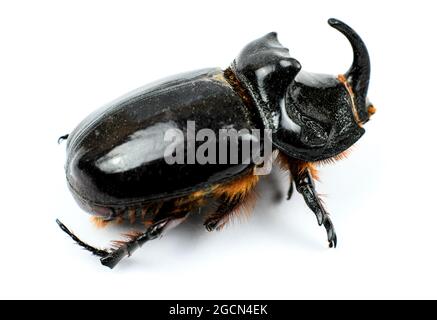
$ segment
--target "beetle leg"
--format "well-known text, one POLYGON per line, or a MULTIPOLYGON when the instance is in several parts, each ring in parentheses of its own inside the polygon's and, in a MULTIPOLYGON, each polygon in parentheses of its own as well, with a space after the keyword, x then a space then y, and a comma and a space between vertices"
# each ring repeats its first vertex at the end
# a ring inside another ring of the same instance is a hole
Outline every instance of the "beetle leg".
POLYGON ((223 199, 220 201, 222 201, 218 207, 215 212, 208 216, 204 223, 205 228, 209 231, 219 230, 224 227, 224 226, 230 219, 233 213, 237 208, 242 200, 240 196, 231 200, 227 200, 223 199))
POLYGON ((296 167, 288 156, 280 152, 277 158, 276 157, 276 162, 278 163, 280 168, 288 173, 289 173, 289 185, 287 195, 287 200, 290 200, 293 194, 294 190, 294 185, 293 187, 294 181, 294 176, 293 178, 294 172, 298 171, 296 167))
POLYGON ((129 239, 128 241, 113 241, 118 246, 113 249, 98 249, 82 241, 61 222, 57 219, 56 221, 60 228, 65 232, 80 246, 95 255, 101 257, 101 263, 106 266, 113 268, 125 257, 130 255, 147 241, 155 239, 163 234, 163 232, 177 226, 187 218, 189 212, 181 212, 176 216, 171 216, 157 221, 150 225, 144 233, 136 233, 127 235, 129 239))
POLYGON ((157 238, 162 235, 165 231, 175 227, 185 220, 190 212, 182 212, 175 216, 171 216, 153 223, 144 233, 139 233, 128 235, 130 239, 126 242, 122 241, 117 241, 114 243, 118 244, 118 247, 107 253, 100 260, 103 265, 108 267, 112 269, 126 256, 131 256, 134 251, 140 247, 146 242, 157 238))
POLYGON ((305 169, 295 175, 294 176, 297 191, 302 194, 306 203, 310 209, 314 212, 318 221, 319 225, 323 224, 327 232, 329 244, 330 247, 336 247, 337 243, 337 238, 333 224, 320 199, 315 189, 315 184, 310 171, 307 167, 305 169))
POLYGON ((290 200, 293 194, 294 190, 293 182, 293 178, 294 177, 290 176, 290 181, 289 188, 287 194, 287 200, 290 200))
POLYGON ((66 233, 80 246, 85 249, 89 251, 93 254, 97 256, 103 257, 110 253, 108 252, 110 251, 103 250, 93 247, 90 245, 86 243, 81 240, 64 225, 61 221, 57 219, 56 221, 60 228, 66 233))
POLYGON ((204 225, 208 231, 219 230, 223 228, 223 227, 235 214, 240 213, 240 209, 249 213, 252 206, 255 202, 255 195, 253 190, 259 181, 259 176, 255 175, 250 172, 248 174, 230 182, 217 186, 213 193, 214 199, 218 201, 219 205, 215 212, 209 215, 205 221, 204 225))

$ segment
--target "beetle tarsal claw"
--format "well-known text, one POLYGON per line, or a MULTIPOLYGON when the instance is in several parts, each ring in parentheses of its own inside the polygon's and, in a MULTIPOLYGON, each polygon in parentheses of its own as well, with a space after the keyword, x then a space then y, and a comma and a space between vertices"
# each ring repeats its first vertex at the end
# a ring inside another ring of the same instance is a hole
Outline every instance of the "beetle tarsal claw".
POLYGON ((205 228, 210 232, 217 230, 219 225, 220 219, 219 217, 212 217, 208 219, 207 219, 204 224, 205 228))
POLYGON ((221 231, 230 219, 229 217, 223 217, 225 218, 213 220, 205 222, 205 224, 204 225, 207 230, 207 231, 211 232, 216 231, 221 231))
POLYGON ((204 224, 207 231, 210 232, 214 231, 215 229, 215 223, 209 222, 204 224))
POLYGON ((324 221, 323 224, 327 232, 328 240, 330 249, 331 248, 335 248, 337 245, 337 238, 335 230, 332 222, 328 214, 327 213, 324 217, 324 221))

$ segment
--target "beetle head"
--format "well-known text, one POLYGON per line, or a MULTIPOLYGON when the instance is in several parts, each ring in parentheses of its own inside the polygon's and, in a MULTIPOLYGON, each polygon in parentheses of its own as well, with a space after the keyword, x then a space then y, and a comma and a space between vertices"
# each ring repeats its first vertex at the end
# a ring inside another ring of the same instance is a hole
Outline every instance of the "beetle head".
POLYGON ((279 127, 275 134, 273 143, 280 149, 292 157, 307 161, 314 161, 326 159, 337 155, 346 150, 364 134, 363 124, 367 122, 375 110, 368 100, 367 95, 370 73, 370 61, 368 52, 364 43, 355 31, 341 21, 334 19, 329 19, 329 24, 346 36, 352 46, 354 57, 352 65, 344 75, 332 76, 309 73, 300 71, 289 86, 287 90, 279 127))

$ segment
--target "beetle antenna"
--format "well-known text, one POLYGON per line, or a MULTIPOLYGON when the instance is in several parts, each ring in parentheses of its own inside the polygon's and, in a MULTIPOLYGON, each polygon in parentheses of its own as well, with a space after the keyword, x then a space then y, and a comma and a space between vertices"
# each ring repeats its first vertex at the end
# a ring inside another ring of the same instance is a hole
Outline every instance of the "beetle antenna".
POLYGON ((80 246, 86 250, 91 252, 93 254, 100 257, 104 257, 108 255, 109 253, 108 251, 99 249, 92 246, 86 243, 81 240, 74 234, 58 219, 56 219, 56 221, 60 228, 66 233, 80 246))
POLYGON ((58 138, 58 142, 57 140, 58 144, 59 144, 63 141, 67 139, 68 139, 69 135, 70 134, 66 134, 58 138))

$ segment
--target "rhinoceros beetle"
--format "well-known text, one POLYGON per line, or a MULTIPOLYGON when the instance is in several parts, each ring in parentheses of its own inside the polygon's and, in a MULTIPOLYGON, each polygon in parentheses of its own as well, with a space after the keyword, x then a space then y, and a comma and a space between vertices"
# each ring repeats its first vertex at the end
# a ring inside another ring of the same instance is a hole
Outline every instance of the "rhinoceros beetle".
MULTIPOLYGON (((102 225, 115 221, 140 222, 145 225, 144 232, 129 233, 124 241, 116 241, 111 249, 98 249, 83 242, 58 220, 59 226, 82 247, 100 257, 103 265, 113 268, 122 258, 129 256, 144 243, 160 236, 166 230, 177 225, 202 208, 210 208, 204 223, 208 231, 219 230, 250 201, 259 178, 254 172, 258 165, 253 161, 239 161, 230 163, 198 162, 167 163, 164 150, 168 145, 164 138, 165 132, 172 129, 181 131, 185 139, 190 140, 187 122, 195 121, 197 127, 208 128, 214 132, 227 128, 238 130, 265 129, 271 132, 270 140, 277 162, 290 173, 289 200, 295 186, 317 218, 319 224, 326 228, 330 247, 336 247, 337 239, 333 224, 315 189, 316 166, 319 162, 341 159, 347 151, 364 133, 363 126, 376 110, 367 99, 370 71, 370 60, 365 44, 355 31, 339 20, 331 19, 327 22, 348 39, 353 49, 353 64, 346 73, 338 76, 330 76, 302 71, 300 63, 289 55, 289 50, 280 44, 275 33, 270 33, 246 45, 228 69, 222 70, 218 68, 206 69, 181 74, 138 89, 98 110, 83 120, 73 132, 60 138, 67 139, 66 175, 69 188, 80 207, 93 215, 96 223, 102 225)), ((267 141, 265 137, 260 139, 262 150, 267 141)), ((185 142, 182 149, 188 151, 185 142)))

